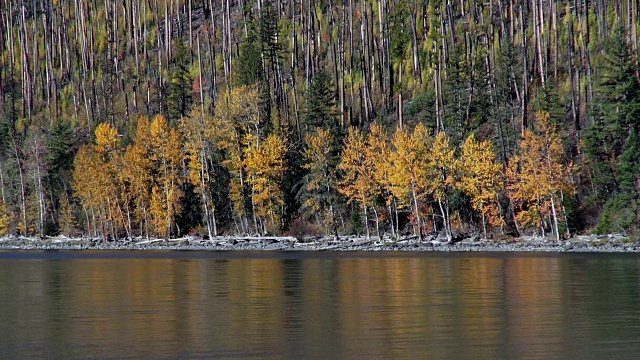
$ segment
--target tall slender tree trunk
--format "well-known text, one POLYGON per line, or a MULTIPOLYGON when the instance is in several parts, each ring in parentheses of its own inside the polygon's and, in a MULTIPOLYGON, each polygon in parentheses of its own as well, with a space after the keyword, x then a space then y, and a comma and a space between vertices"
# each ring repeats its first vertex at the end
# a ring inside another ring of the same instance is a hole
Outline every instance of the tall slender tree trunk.
POLYGON ((27 211, 26 198, 26 184, 22 168, 22 162, 19 156, 18 149, 18 144, 14 142, 14 153, 19 173, 20 183, 20 193, 21 211, 23 227, 24 227, 23 231, 24 231, 23 235, 27 235, 28 233, 27 211))
POLYGON ((420 242, 424 241, 423 240, 422 226, 420 217, 417 196, 414 182, 412 180, 411 182, 411 188, 414 205, 417 227, 417 234, 419 238, 420 242))
POLYGON ((554 198, 553 194, 551 197, 552 216, 553 215, 555 238, 556 243, 559 243, 560 239, 560 236, 558 223, 558 219, 554 198))
POLYGON ((363 201, 364 219, 365 226, 366 232, 366 239, 369 240, 370 238, 370 234, 368 217, 368 213, 366 204, 363 201))
POLYGON ((374 213, 376 225, 376 231, 378 239, 381 239, 380 233, 379 222, 379 218, 378 213, 374 205, 373 207, 372 205, 372 209, 374 213))
POLYGON ((445 206, 443 206, 443 202, 439 197, 438 199, 438 203, 441 214, 443 218, 443 223, 446 237, 448 242, 452 242, 452 236, 449 222, 448 217, 448 210, 445 210, 445 206))

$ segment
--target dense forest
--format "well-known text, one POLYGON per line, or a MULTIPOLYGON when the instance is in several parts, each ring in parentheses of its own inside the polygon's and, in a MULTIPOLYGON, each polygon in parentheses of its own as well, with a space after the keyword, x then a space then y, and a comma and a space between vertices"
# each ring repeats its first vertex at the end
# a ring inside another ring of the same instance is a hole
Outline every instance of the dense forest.
POLYGON ((461 232, 477 232, 489 236, 537 234, 557 239, 587 232, 634 234, 638 229, 640 204, 640 85, 638 57, 638 2, 634 0, 491 0, 487 1, 397 0, 103 0, 0 0, 0 232, 4 234, 124 237, 239 234, 415 234, 438 233, 451 239, 461 232))

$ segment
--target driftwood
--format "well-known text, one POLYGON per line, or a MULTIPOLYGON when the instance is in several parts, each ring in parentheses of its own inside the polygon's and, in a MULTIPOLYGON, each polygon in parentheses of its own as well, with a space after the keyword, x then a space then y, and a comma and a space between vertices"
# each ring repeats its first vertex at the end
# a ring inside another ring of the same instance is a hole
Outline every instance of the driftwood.
POLYGON ((136 243, 141 245, 144 244, 149 244, 153 243, 160 242, 164 241, 166 239, 148 239, 150 240, 146 240, 138 242, 136 243))
POLYGON ((265 236, 219 236, 208 239, 212 242, 221 241, 228 241, 232 240, 241 241, 254 241, 273 240, 278 242, 287 241, 296 242, 299 240, 295 237, 265 236))

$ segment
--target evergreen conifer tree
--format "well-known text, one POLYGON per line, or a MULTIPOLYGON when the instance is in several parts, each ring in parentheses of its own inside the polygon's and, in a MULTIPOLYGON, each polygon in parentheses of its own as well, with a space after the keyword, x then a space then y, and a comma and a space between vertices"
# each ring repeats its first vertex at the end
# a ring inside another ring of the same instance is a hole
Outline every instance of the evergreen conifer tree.
POLYGON ((337 120, 336 104, 333 89, 333 85, 329 74, 325 71, 319 71, 315 76, 310 85, 306 95, 306 110, 304 116, 304 124, 309 128, 319 127, 330 131, 337 135, 339 127, 337 120))
POLYGON ((170 82, 168 86, 167 114, 171 124, 176 124, 177 120, 188 114, 190 111, 193 100, 193 93, 192 80, 189 75, 188 67, 189 63, 189 53, 184 43, 180 40, 176 40, 175 50, 175 54, 171 62, 171 74, 170 82))
POLYGON ((606 54, 599 83, 596 88, 596 97, 592 112, 593 124, 587 131, 585 138, 585 151, 588 156, 589 168, 597 202, 601 204, 620 190, 620 181, 616 172, 626 141, 632 129, 637 133, 640 128, 640 85, 635 75, 635 63, 636 57, 626 40, 622 29, 618 28, 612 35, 612 40, 606 48, 606 54))
POLYGON ((234 67, 236 74, 236 82, 239 86, 252 85, 259 81, 264 81, 264 72, 262 68, 261 50, 259 42, 254 30, 250 30, 248 36, 243 41, 240 47, 240 51, 237 66, 234 67))
POLYGON ((618 175, 619 189, 619 193, 609 199, 605 205, 604 210, 599 222, 597 229, 599 233, 620 232, 634 232, 638 230, 638 226, 640 193, 640 139, 636 133, 636 131, 632 129, 630 134, 626 140, 617 171, 618 175))

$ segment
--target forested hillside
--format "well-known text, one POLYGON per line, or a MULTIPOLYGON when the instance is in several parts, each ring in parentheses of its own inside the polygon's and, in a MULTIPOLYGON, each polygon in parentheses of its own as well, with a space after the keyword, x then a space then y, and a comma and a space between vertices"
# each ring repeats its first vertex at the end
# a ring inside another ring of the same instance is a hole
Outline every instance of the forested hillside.
POLYGON ((638 226, 640 199, 640 91, 638 55, 638 4, 637 0, 531 1, 501 0, 476 1, 406 0, 103 0, 0 0, 0 233, 35 235, 176 236, 195 231, 208 236, 231 233, 366 234, 440 233, 451 239, 459 231, 501 235, 542 234, 559 238, 587 231, 634 233, 638 226))

